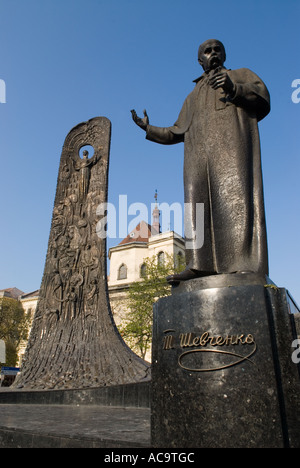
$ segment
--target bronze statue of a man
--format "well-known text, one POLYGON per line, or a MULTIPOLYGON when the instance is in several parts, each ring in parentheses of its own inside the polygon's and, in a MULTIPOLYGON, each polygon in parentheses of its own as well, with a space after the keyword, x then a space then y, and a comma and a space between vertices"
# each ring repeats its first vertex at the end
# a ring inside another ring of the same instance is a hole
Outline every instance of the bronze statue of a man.
POLYGON ((181 274, 172 276, 169 281, 174 283, 202 276, 227 273, 248 272, 268 275, 268 259, 258 124, 270 111, 270 99, 268 90, 260 78, 247 68, 232 70, 223 67, 226 57, 224 45, 218 40, 210 39, 199 46, 198 59, 205 72, 195 81, 195 88, 187 97, 177 120, 172 127, 157 127, 150 125, 147 113, 144 110, 144 118, 139 118, 134 110, 131 111, 134 122, 145 131, 147 140, 163 144, 172 144, 184 142, 184 191, 185 203, 189 203, 191 215, 189 220, 185 219, 196 232, 196 208, 198 203, 204 203, 204 242, 201 248, 191 242, 192 248, 186 249, 187 267, 181 274))

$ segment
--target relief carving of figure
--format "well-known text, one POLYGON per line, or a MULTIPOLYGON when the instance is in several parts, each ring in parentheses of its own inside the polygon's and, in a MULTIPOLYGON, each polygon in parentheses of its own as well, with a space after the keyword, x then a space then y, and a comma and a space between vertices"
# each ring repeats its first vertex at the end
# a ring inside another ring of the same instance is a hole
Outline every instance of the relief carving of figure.
POLYGON ((89 187, 91 167, 99 161, 100 155, 95 153, 93 157, 89 158, 88 157, 89 154, 87 150, 84 150, 82 159, 79 157, 74 163, 75 170, 80 172, 79 190, 79 194, 81 199, 85 198, 88 192, 89 187))

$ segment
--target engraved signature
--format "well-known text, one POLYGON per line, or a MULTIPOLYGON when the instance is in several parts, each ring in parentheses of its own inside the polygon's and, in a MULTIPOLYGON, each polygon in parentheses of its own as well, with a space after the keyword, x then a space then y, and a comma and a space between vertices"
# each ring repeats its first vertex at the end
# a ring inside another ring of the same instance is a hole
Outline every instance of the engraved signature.
POLYGON ((179 342, 172 333, 176 330, 165 330, 163 350, 171 350, 177 348, 181 349, 188 348, 198 348, 196 349, 190 349, 180 354, 178 358, 178 364, 183 369, 194 372, 204 372, 222 370, 236 365, 246 361, 255 364, 250 359, 256 351, 257 347, 254 336, 251 334, 228 335, 224 336, 220 335, 212 335, 206 331, 200 335, 191 332, 179 334, 179 342), (245 347, 251 346, 251 351, 245 355, 235 352, 235 350, 225 350, 223 346, 245 347), (229 362, 215 363, 216 358, 221 355, 226 359, 230 358, 229 362), (207 358, 208 357, 214 358, 212 364, 205 363, 204 353, 207 358), (222 347, 222 349, 215 349, 216 346, 222 347), (206 346, 209 344, 212 348, 206 346), (199 358, 199 365, 197 362, 199 358))

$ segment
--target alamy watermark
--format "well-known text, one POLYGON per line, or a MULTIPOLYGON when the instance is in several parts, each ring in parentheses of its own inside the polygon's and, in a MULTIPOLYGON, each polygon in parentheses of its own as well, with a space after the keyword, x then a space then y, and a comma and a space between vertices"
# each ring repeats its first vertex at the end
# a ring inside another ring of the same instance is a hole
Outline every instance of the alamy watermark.
POLYGON ((292 357, 292 362, 296 364, 299 364, 300 362, 300 338, 296 339, 292 342, 292 348, 296 348, 294 352, 293 350, 292 357))
POLYGON ((294 79, 291 85, 292 88, 296 88, 295 89, 292 93, 291 98, 293 103, 298 104, 300 101, 300 79, 294 79))
POLYGON ((161 203, 152 203, 150 215, 146 204, 139 202, 132 203, 128 207, 128 202, 127 195, 119 195, 118 208, 112 203, 101 203, 97 208, 96 213, 101 219, 97 222, 96 230, 98 237, 114 239, 119 238, 124 238, 131 233, 133 238, 141 235, 140 232, 133 232, 138 224, 143 221, 151 225, 151 216, 156 207, 160 213, 160 223, 162 232, 170 231, 171 219, 172 215, 174 230, 180 237, 185 237, 186 249, 198 249, 202 247, 204 243, 204 203, 198 203, 194 205, 188 203, 184 203, 184 208, 178 201, 171 204, 165 202, 161 203), (184 236, 183 233, 183 219, 184 221, 184 236), (193 219, 193 223, 189 221, 193 219))
POLYGON ((5 104, 6 102, 6 84, 4 80, 2 79, 0 79, 0 103, 5 104))

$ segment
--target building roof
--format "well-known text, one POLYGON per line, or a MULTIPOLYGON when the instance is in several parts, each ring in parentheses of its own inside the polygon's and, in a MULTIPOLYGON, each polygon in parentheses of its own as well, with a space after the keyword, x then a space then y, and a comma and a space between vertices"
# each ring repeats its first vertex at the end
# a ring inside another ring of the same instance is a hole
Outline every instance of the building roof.
POLYGON ((118 245, 122 245, 131 243, 136 242, 142 242, 147 243, 149 239, 153 234, 151 231, 151 225, 150 225, 144 221, 141 221, 128 235, 128 236, 121 241, 118 245))
POLYGON ((11 288, 8 288, 0 290, 0 296, 5 297, 13 298, 14 299, 18 299, 19 297, 20 296, 24 294, 24 292, 15 287, 11 288))
POLYGON ((35 291, 29 293, 23 294, 20 298, 20 300, 29 299, 29 298, 38 297, 39 295, 39 290, 35 290, 35 291))

